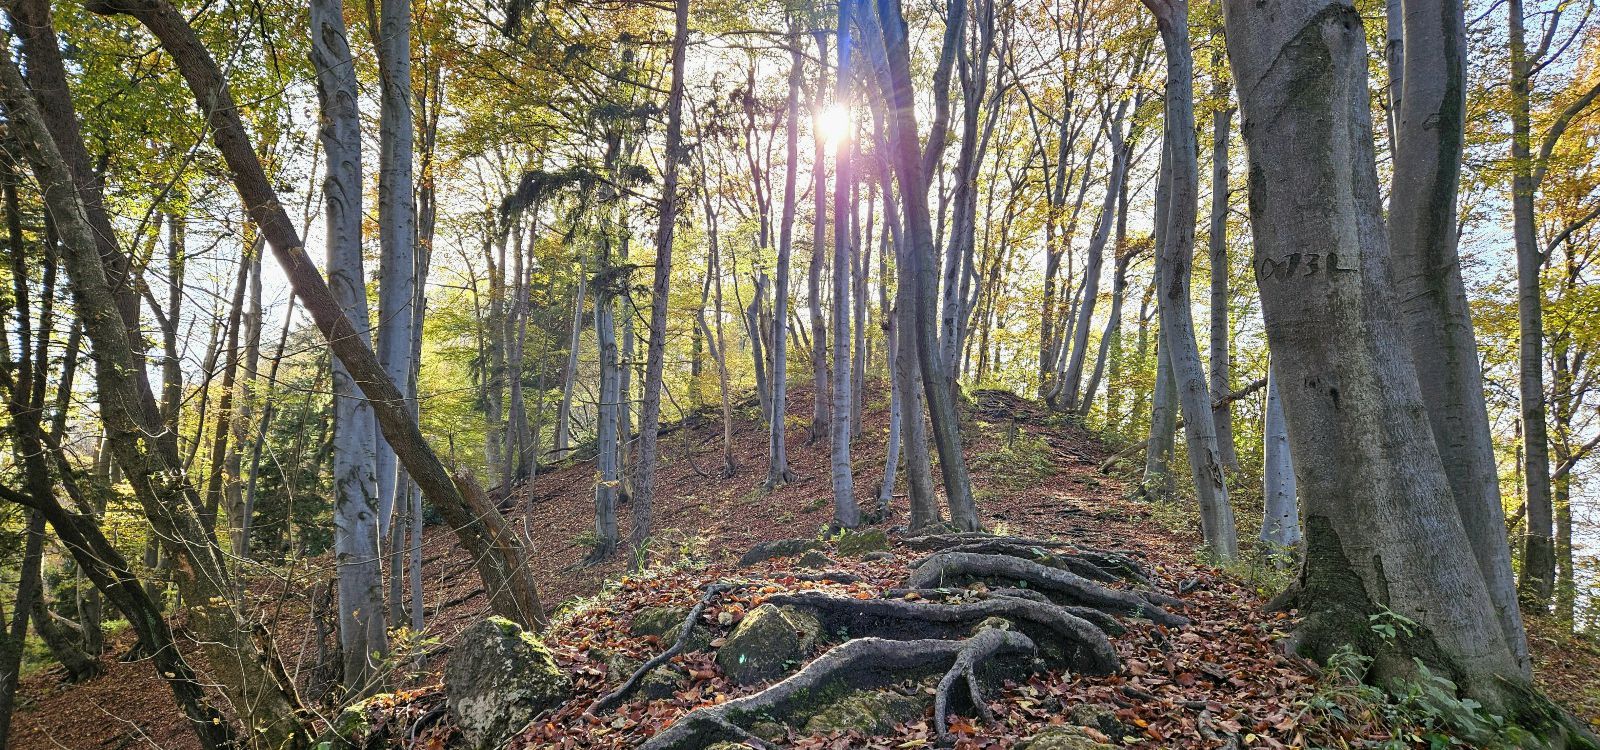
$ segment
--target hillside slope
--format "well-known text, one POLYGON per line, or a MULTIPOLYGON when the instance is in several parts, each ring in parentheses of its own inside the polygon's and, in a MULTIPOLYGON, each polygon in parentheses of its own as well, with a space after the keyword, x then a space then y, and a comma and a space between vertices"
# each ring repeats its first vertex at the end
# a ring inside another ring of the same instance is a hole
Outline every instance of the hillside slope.
MULTIPOLYGON (((1313 666, 1281 654, 1277 641, 1293 621, 1288 613, 1264 613, 1262 598, 1235 578, 1195 561, 1198 538, 1179 510, 1127 501, 1123 483, 1096 470, 1109 452, 1086 432, 1053 419, 1031 402, 998 392, 977 392, 966 417, 967 451, 986 524, 1003 533, 1065 539, 1077 545, 1119 552, 1141 562, 1161 590, 1181 597, 1190 625, 1171 629, 1139 621, 1112 642, 1125 669, 1105 677, 1049 673, 1014 682, 990 697, 994 724, 967 717, 957 725, 964 747, 1007 748, 1041 728, 1075 715, 1111 717, 1092 730, 1110 741, 1148 747, 1285 747, 1387 737, 1375 715, 1333 720, 1317 700, 1334 694, 1313 666)), ((717 601, 707 618, 714 627, 721 612, 745 612, 770 593, 812 589, 872 597, 903 582, 908 564, 926 553, 899 546, 873 561, 840 558, 833 568, 860 579, 848 585, 799 580, 794 559, 778 559, 740 570, 735 559, 757 542, 816 535, 831 517, 825 440, 807 446, 803 425, 790 430, 790 455, 799 481, 767 494, 756 490, 765 475, 766 431, 749 409, 741 411, 735 430, 736 475, 719 478, 721 423, 697 415, 663 436, 653 567, 645 576, 625 577, 621 556, 596 566, 581 567, 592 522, 592 462, 575 462, 538 476, 505 501, 510 517, 533 539, 533 561, 547 606, 565 603, 548 638, 560 666, 575 677, 579 695, 518 740, 521 747, 632 747, 691 709, 756 691, 731 685, 705 651, 679 659, 694 679, 663 699, 632 701, 598 723, 581 716, 588 704, 619 681, 605 660, 618 654, 643 660, 663 648, 659 637, 631 635, 633 614, 647 607, 688 607, 710 581, 737 579, 759 584, 717 601)), ((64 686, 49 672, 26 681, 14 748, 194 748, 165 687, 145 663, 117 664, 86 685, 64 686)), ((448 720, 440 720, 438 676, 459 633, 486 614, 486 600, 463 552, 447 531, 432 527, 424 550, 428 631, 417 647, 421 664, 381 722, 423 742, 445 741, 454 734, 448 720)), ((310 696, 325 673, 327 638, 311 616, 332 572, 324 558, 251 584, 279 639, 289 668, 310 696)), ((869 396, 862 439, 852 448, 858 494, 866 502, 882 473, 887 405, 869 396)), ((876 737, 833 733, 785 741, 795 747, 918 747, 932 739, 930 720, 903 721, 876 737)), ((1590 688, 1578 676, 1595 664, 1558 641, 1535 639, 1535 650, 1560 649, 1561 657, 1540 660, 1556 667, 1544 682, 1571 701, 1590 688)), ((810 412, 809 392, 802 389, 790 402, 791 422, 810 412)), ((904 497, 897 497, 884 529, 904 521, 904 497)))

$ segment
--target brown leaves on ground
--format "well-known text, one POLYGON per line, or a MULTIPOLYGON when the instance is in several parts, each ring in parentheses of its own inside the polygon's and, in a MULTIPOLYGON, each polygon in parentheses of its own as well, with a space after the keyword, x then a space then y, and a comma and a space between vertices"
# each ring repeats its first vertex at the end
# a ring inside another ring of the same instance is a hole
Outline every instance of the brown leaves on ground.
MULTIPOLYGON (((1112 712, 1116 731, 1088 730, 1114 745, 1154 748, 1271 748, 1356 746, 1385 737, 1381 729, 1358 721, 1336 728, 1303 705, 1318 691, 1316 669, 1281 652, 1280 642, 1293 620, 1266 611, 1256 593, 1195 560, 1197 532, 1177 533, 1155 521, 1148 507, 1124 498, 1125 486, 1095 469, 1110 452, 1080 428, 1057 426, 1037 404, 1008 394, 977 392, 963 432, 985 522, 1014 534, 1061 537, 1084 545, 1120 551, 1144 561, 1163 590, 1182 593, 1192 625, 1175 631, 1137 621, 1113 642, 1126 668, 1103 678, 1050 672, 1012 683, 990 695, 995 724, 964 716, 953 724, 960 748, 1007 748, 1089 706, 1112 712)), ((664 700, 635 699, 598 718, 583 715, 592 700, 615 687, 598 652, 610 650, 644 661, 670 645, 628 632, 633 614, 644 607, 692 607, 704 585, 720 580, 749 580, 756 584, 721 597, 702 615, 701 624, 723 638, 743 614, 774 593, 813 589, 868 598, 901 584, 918 553, 897 547, 895 559, 867 562, 841 559, 835 569, 862 577, 851 585, 798 580, 784 558, 739 571, 730 562, 756 542, 814 534, 831 519, 827 439, 808 444, 802 415, 810 415, 809 388, 791 390, 789 454, 797 481, 766 494, 758 490, 766 475, 767 431, 750 408, 739 410, 734 433, 735 477, 720 479, 721 422, 703 417, 662 436, 652 568, 644 576, 624 577, 625 554, 586 568, 584 536, 592 527, 593 462, 574 462, 540 475, 503 503, 510 520, 532 540, 530 559, 547 605, 593 595, 612 581, 598 607, 578 600, 557 618, 549 637, 559 664, 573 675, 577 696, 529 728, 518 742, 523 748, 629 748, 696 708, 756 691, 731 685, 707 651, 683 654, 672 660, 689 678, 682 690, 664 700), (701 562, 676 567, 686 556, 701 562)), ((145 662, 110 663, 107 674, 84 685, 65 687, 49 672, 26 679, 13 737, 15 750, 112 747, 193 748, 195 744, 165 685, 145 662)), ((429 528, 424 546, 428 657, 382 720, 410 747, 441 750, 455 732, 444 712, 438 678, 455 636, 487 613, 487 603, 467 557, 447 529, 429 528)), ((252 580, 253 609, 270 623, 291 673, 304 683, 315 670, 317 649, 308 638, 312 584, 332 579, 332 556, 300 562, 293 575, 252 580)), ((1541 685, 1586 716, 1600 716, 1600 698, 1588 680, 1600 670, 1600 650, 1568 643, 1536 625, 1533 642, 1541 685)), ((852 445, 858 499, 869 508, 884 463, 887 405, 876 387, 867 395, 862 438, 852 445)), ((934 747, 935 728, 926 716, 898 726, 890 736, 794 736, 785 744, 801 749, 934 747)), ((904 521, 905 498, 896 497, 889 525, 904 521)), ((125 635, 113 641, 112 654, 132 644, 125 635)), ((628 538, 629 509, 623 507, 621 537, 628 538)))

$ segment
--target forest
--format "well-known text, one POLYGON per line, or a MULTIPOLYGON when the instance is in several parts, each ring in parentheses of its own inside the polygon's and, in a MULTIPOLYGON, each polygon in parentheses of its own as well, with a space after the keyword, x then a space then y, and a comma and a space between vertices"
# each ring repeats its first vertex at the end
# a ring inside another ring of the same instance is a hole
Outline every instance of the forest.
POLYGON ((1590 0, 832 0, 3 0, 0 41, 0 747, 309 750, 560 748, 1596 748, 1600 747, 1600 3, 1590 0))

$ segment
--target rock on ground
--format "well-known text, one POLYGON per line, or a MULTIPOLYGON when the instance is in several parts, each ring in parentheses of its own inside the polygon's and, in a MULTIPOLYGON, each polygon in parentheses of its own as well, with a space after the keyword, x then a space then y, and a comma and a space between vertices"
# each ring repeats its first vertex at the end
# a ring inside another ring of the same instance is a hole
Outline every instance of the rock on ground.
POLYGON ((765 604, 749 612, 717 651, 716 660, 725 673, 737 684, 746 685, 777 678, 788 673, 797 664, 809 657, 821 627, 815 615, 800 609, 765 604))
POLYGON ((505 618, 490 617, 474 625, 463 633, 445 669, 444 680, 448 709, 462 730, 469 746, 483 750, 500 747, 541 712, 567 700, 573 691, 571 681, 555 664, 549 651, 540 640, 505 618))

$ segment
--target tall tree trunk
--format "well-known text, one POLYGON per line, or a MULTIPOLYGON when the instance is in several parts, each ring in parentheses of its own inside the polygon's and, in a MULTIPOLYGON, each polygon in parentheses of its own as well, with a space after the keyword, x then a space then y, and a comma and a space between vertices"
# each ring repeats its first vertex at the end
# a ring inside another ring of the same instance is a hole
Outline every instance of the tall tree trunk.
POLYGON ((1403 87, 1395 120, 1394 168, 1389 210, 1390 243, 1400 311, 1408 336, 1417 379, 1457 509, 1505 637, 1527 678, 1531 673, 1506 532, 1497 467, 1471 315, 1457 247, 1456 208, 1465 130, 1466 33, 1461 0, 1405 0, 1403 87))
POLYGON ((635 566, 644 564, 644 551, 652 521, 652 505, 655 485, 667 323, 672 253, 678 198, 679 164, 682 160, 682 113, 685 82, 686 47, 688 40, 688 0, 676 0, 674 34, 671 55, 671 82, 668 95, 665 157, 660 216, 656 236, 656 249, 649 336, 641 405, 638 462, 631 501, 632 521, 631 540, 635 566))
MULTIPOLYGON (((595 328, 599 358, 599 389, 596 422, 596 478, 595 495, 596 523, 595 527, 596 543, 588 559, 594 563, 607 558, 615 551, 618 541, 617 502, 622 480, 619 454, 618 413, 620 394, 620 380, 614 308, 618 287, 625 272, 612 267, 608 248, 609 234, 603 234, 600 266, 595 279, 595 328)), ((602 233, 610 233, 609 221, 605 223, 602 233)))
MULTIPOLYGON (((731 398, 731 387, 727 362, 727 348, 723 325, 723 302, 722 273, 715 215, 711 211, 709 195, 706 197, 709 243, 708 277, 714 290, 714 300, 715 332, 707 331, 707 337, 714 345, 712 354, 717 366, 723 427, 723 461, 722 478, 731 478, 737 470, 733 449, 733 412, 731 398)), ((700 319, 704 328, 704 317, 703 312, 700 319)))
MULTIPOLYGON (((1227 226, 1229 202, 1229 141, 1231 130, 1232 107, 1228 102, 1228 82, 1223 74, 1224 52, 1220 43, 1221 31, 1218 27, 1212 59, 1213 99, 1219 103, 1212 115, 1212 159, 1210 208, 1208 242, 1210 274, 1210 298, 1208 371, 1210 391, 1214 394, 1228 394, 1232 389, 1230 382, 1229 269, 1227 226)), ((1212 414, 1222 464, 1225 468, 1237 471, 1240 467, 1234 440, 1231 403, 1219 398, 1212 414)))
MULTIPOLYGON (((860 511, 854 495, 852 468, 850 463, 851 405, 853 394, 851 351, 851 307, 852 233, 850 224, 853 208, 851 199, 854 183, 851 153, 853 138, 847 136, 834 146, 835 176, 833 195, 833 228, 834 234, 832 314, 833 318, 832 413, 830 444, 834 515, 833 522, 836 526, 853 529, 861 523, 860 511)), ((851 37, 852 0, 839 0, 837 27, 837 74, 835 78, 834 106, 848 108, 853 105, 852 57, 854 42, 851 37)))
MULTIPOLYGON (((1368 678, 1379 682, 1416 673, 1415 657, 1497 712, 1524 720, 1549 705, 1535 699, 1501 627, 1455 502, 1427 417, 1390 280, 1389 248, 1381 212, 1373 146, 1365 32, 1359 12, 1344 0, 1295 0, 1265 8, 1249 0, 1225 0, 1229 55, 1238 89, 1248 155, 1256 274, 1301 495, 1307 548, 1295 601, 1303 618, 1295 642, 1300 653, 1324 659, 1346 645, 1375 658, 1368 678), (1404 638, 1383 640, 1373 632, 1370 619, 1390 612, 1416 623, 1404 638)), ((1566 734, 1558 710, 1539 720, 1540 738, 1560 744, 1566 734)))
MULTIPOLYGON (((375 46, 380 78, 378 194, 379 265, 378 318, 375 335, 377 354, 385 372, 409 403, 416 397, 411 387, 412 349, 416 287, 416 246, 417 232, 413 169, 415 133, 412 98, 411 0, 377 0, 379 8, 375 46)), ((378 517, 380 538, 387 539, 406 490, 393 449, 380 434, 377 446, 378 517)), ((399 549, 390 550, 390 576, 398 580, 399 549)))
POLYGON ((333 353, 354 376, 398 458, 474 560, 494 612, 533 629, 542 629, 546 620, 531 573, 526 566, 523 545, 494 506, 488 503, 468 473, 451 473, 429 445, 399 388, 384 374, 381 364, 341 309, 305 251, 298 234, 253 149, 237 107, 215 60, 201 43, 185 19, 167 0, 111 0, 92 4, 92 13, 131 15, 155 35, 174 60, 209 123, 213 142, 226 162, 240 197, 269 243, 296 294, 300 296, 333 353))
POLYGON ((1212 402, 1196 343, 1190 307, 1190 278, 1194 249, 1198 179, 1198 165, 1194 132, 1192 51, 1189 45, 1187 0, 1145 0, 1156 17, 1167 56, 1167 72, 1163 148, 1163 170, 1167 172, 1167 202, 1156 206, 1156 221, 1164 226, 1156 267, 1163 338, 1183 413, 1191 472, 1200 509, 1203 535, 1212 552, 1226 561, 1238 556, 1237 533, 1226 485, 1215 429, 1211 418, 1212 402))
MULTIPOLYGON (((1523 595, 1541 608, 1547 607, 1554 592, 1555 570, 1553 501, 1549 464, 1549 447, 1544 384, 1542 271, 1544 258, 1537 244, 1537 226, 1534 202, 1537 185, 1533 175, 1530 92, 1533 61, 1529 59, 1524 30, 1524 6, 1522 0, 1509 0, 1507 10, 1509 21, 1511 116, 1512 195, 1513 237, 1517 261, 1517 304, 1519 332, 1518 366, 1527 531, 1523 540, 1523 572, 1518 586, 1523 595)), ((1438 304, 1447 304, 1455 300, 1445 299, 1438 304)))
MULTIPOLYGON (((821 111, 813 111, 813 210, 812 258, 808 271, 808 308, 811 333, 811 362, 813 389, 813 414, 807 444, 820 439, 829 430, 829 407, 827 357, 827 336, 823 315, 822 276, 825 259, 828 183, 825 147, 818 120, 821 111)), ((814 109, 819 109, 825 95, 827 76, 827 49, 826 34, 817 34, 819 69, 812 98, 814 109)))
MULTIPOLYGON (((916 351, 921 372, 952 521, 962 530, 975 531, 982 528, 964 457, 953 380, 940 359, 937 330, 937 262, 931 217, 928 209, 925 155, 919 151, 906 25, 898 0, 876 0, 886 63, 889 122, 889 142, 905 215, 906 252, 903 257, 916 281, 913 313, 917 335, 916 351)), ((943 127, 937 107, 929 154, 942 147, 943 127)), ((953 0, 948 23, 959 24, 965 12, 964 0, 953 0)), ((953 43, 948 28, 944 56, 954 56, 953 43)))
POLYGON ((784 329, 789 312, 789 286, 797 196, 799 117, 799 92, 802 81, 803 60, 797 20, 792 14, 788 19, 789 27, 790 63, 785 128, 786 132, 784 188, 784 202, 778 230, 778 250, 775 275, 775 296, 771 345, 772 370, 770 374, 769 455, 768 475, 764 487, 769 491, 793 480, 787 457, 786 440, 788 337, 784 329))
POLYGON ((1156 370, 1151 400, 1151 413, 1146 448, 1145 464, 1141 484, 1143 494, 1146 499, 1169 499, 1175 491, 1175 479, 1171 465, 1175 452, 1175 437, 1178 413, 1177 391, 1172 372, 1164 329, 1159 329, 1156 334, 1155 366, 1156 370))
MULTIPOLYGON (((334 480, 335 553, 338 565, 339 637, 343 659, 343 686, 358 697, 375 691, 381 680, 374 658, 387 652, 380 540, 384 525, 377 472, 377 437, 372 407, 344 363, 336 357, 332 363, 334 402, 333 476, 334 480)), ((342 3, 337 0, 311 0, 312 60, 317 73, 322 125, 320 135, 327 158, 324 183, 327 265, 330 291, 364 344, 370 328, 361 239, 362 208, 361 138, 357 82, 343 18, 342 3)))

